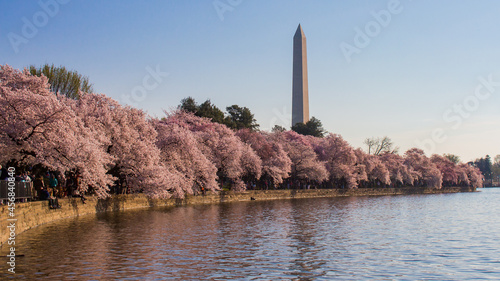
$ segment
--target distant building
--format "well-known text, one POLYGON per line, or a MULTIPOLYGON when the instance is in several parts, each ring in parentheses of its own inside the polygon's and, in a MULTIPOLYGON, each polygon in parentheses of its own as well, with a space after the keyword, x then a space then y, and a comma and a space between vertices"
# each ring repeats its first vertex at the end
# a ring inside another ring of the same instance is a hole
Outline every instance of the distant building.
POLYGON ((305 123, 309 121, 309 112, 308 89, 307 63, 306 38, 300 24, 299 25, 293 39, 293 69, 292 92, 292 126, 298 123, 305 123))

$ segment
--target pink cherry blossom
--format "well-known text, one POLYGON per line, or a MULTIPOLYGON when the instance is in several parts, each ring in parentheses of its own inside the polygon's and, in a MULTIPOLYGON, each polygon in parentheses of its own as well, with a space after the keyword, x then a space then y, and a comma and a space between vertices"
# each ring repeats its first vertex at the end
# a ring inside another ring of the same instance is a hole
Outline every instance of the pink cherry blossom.
POLYGON ((404 158, 397 154, 393 153, 385 153, 380 155, 380 159, 388 169, 391 182, 393 187, 400 186, 413 185, 414 181, 414 176, 415 172, 412 172, 412 168, 404 164, 404 158))
POLYGON ((467 174, 468 179, 470 183, 470 186, 477 188, 483 187, 484 177, 479 169, 479 168, 473 166, 468 164, 462 164, 461 166, 465 171, 467 174))
POLYGON ((341 185, 346 184, 347 188, 357 188, 358 186, 357 181, 358 177, 363 177, 363 168, 356 168, 356 156, 353 149, 340 135, 334 134, 330 134, 323 138, 317 138, 317 140, 314 144, 314 149, 318 155, 319 160, 324 161, 330 176, 330 180, 336 184, 334 185, 341 185))
POLYGON ((283 179, 288 178, 291 168, 292 163, 286 152, 284 150, 281 144, 274 140, 269 134, 261 132, 255 132, 249 129, 241 129, 236 134, 242 141, 250 145, 260 158, 262 162, 262 174, 266 177, 271 179, 275 185, 283 183, 283 179))
POLYGON ((413 148, 405 152, 404 156, 405 160, 405 165, 411 167, 414 172, 413 177, 415 178, 414 183, 415 186, 426 186, 436 188, 441 188, 443 179, 442 175, 440 171, 435 164, 431 162, 429 158, 424 154, 423 150, 417 148, 413 148))
POLYGON ((288 131, 284 132, 276 132, 273 136, 283 147, 292 163, 291 170, 291 174, 292 178, 322 182, 328 178, 328 173, 323 162, 319 160, 308 139, 304 136, 292 131, 288 131))
POLYGON ((459 176, 457 172, 457 166, 451 161, 447 158, 443 156, 435 154, 430 157, 431 162, 435 164, 440 171, 442 175, 443 179, 443 185, 446 186, 456 186, 458 183, 458 178, 459 176))
POLYGON ((378 155, 371 155, 366 153, 359 148, 355 150, 356 159, 357 157, 356 163, 358 167, 364 167, 362 171, 366 174, 366 178, 358 178, 358 182, 364 183, 366 185, 367 182, 369 187, 378 186, 384 186, 391 185, 390 174, 386 166, 378 155))
POLYGON ((62 177, 67 170, 77 170, 82 174, 80 188, 83 192, 91 185, 99 197, 107 196, 108 185, 112 183, 113 177, 107 173, 112 157, 100 149, 102 145, 98 136, 86 127, 83 122, 64 101, 66 98, 50 92, 46 77, 31 76, 27 70, 21 72, 6 65, 0 68, 0 162, 15 161, 18 165, 31 166, 40 164, 51 170, 61 172, 62 177))
POLYGON ((222 124, 211 122, 209 119, 195 116, 194 114, 181 111, 175 111, 167 115, 165 122, 177 124, 181 127, 188 129, 196 136, 200 151, 204 154, 206 158, 214 164, 217 169, 217 175, 221 186, 226 181, 232 185, 234 189, 240 190, 245 188, 241 181, 242 177, 249 176, 259 179, 261 174, 261 161, 252 148, 241 141, 230 128, 222 124))
POLYGON ((154 197, 166 198, 173 194, 183 194, 181 186, 183 182, 175 178, 183 176, 170 171, 160 160, 160 150, 156 145, 157 133, 153 125, 149 122, 146 113, 141 110, 129 107, 124 107, 114 100, 101 94, 82 93, 78 101, 67 100, 71 107, 84 122, 86 127, 95 132, 102 144, 102 150, 113 157, 108 173, 119 179, 121 183, 125 182, 132 191, 141 191, 154 197))
POLYGON ((175 170, 185 176, 184 181, 187 182, 182 192, 189 194, 193 194, 201 192, 202 190, 215 191, 219 189, 217 183, 217 169, 214 164, 207 159, 200 149, 200 143, 196 140, 196 136, 188 129, 172 122, 170 123, 165 120, 161 120, 154 119, 152 122, 158 134, 158 138, 156 144, 160 148, 162 161, 172 170, 175 170))

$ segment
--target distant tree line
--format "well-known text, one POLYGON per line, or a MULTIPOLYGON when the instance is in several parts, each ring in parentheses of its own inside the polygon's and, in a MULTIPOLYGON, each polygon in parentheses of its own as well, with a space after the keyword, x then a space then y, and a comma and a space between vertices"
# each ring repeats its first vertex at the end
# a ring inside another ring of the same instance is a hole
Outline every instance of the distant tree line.
POLYGON ((493 170, 494 170, 492 161, 490 156, 487 154, 484 158, 480 158, 473 161, 469 162, 470 165, 474 165, 476 167, 481 171, 484 176, 485 180, 491 180, 493 177, 493 170))
POLYGON ((246 128, 253 130, 257 130, 259 126, 256 122, 256 120, 248 107, 241 107, 237 105, 233 105, 226 107, 226 114, 208 100, 199 105, 192 97, 187 97, 181 101, 181 103, 178 108, 187 112, 192 112, 195 116, 209 118, 211 121, 228 126, 229 128, 237 130, 246 128))

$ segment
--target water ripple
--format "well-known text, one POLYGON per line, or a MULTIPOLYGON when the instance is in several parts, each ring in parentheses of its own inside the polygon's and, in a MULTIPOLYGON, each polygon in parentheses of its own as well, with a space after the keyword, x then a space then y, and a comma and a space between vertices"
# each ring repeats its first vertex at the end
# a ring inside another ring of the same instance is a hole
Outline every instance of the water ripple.
MULTIPOLYGON (((469 279, 500 280, 500 217, 500 189, 488 189, 478 193, 396 196, 283 200, 262 202, 256 201, 203 206, 193 206, 156 210, 134 211, 118 214, 101 214, 51 223, 18 235, 18 252, 26 255, 17 261, 17 278, 61 280, 166 280, 170 279, 189 280, 197 279, 230 280, 329 280, 333 279, 352 280, 366 279, 383 280, 460 280, 469 279)), ((0 279, 13 278, 2 270, 0 279)), ((0 250, 4 253, 8 250, 4 247, 0 250)))

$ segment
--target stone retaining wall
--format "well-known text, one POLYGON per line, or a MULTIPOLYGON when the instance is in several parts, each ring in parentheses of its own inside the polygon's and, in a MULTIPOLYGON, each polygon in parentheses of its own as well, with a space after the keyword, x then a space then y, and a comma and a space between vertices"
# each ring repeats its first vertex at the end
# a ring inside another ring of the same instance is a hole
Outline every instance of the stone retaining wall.
MULTIPOLYGON (((116 195, 106 199, 98 199, 94 197, 89 197, 84 205, 80 198, 69 198, 59 199, 61 209, 50 209, 47 201, 41 201, 22 203, 16 203, 14 212, 16 221, 16 235, 36 226, 60 219, 111 211, 122 211, 130 209, 169 206, 176 206, 198 204, 212 204, 224 202, 247 201, 254 199, 261 200, 326 197, 355 196, 389 195, 445 193, 475 191, 470 189, 453 188, 439 189, 417 188, 363 188, 354 190, 338 189, 284 190, 260 190, 240 192, 227 192, 213 193, 202 196, 188 196, 183 199, 152 200, 142 194, 116 195)), ((9 237, 9 211, 7 205, 1 205, 0 210, 0 245, 6 242, 9 237)))

